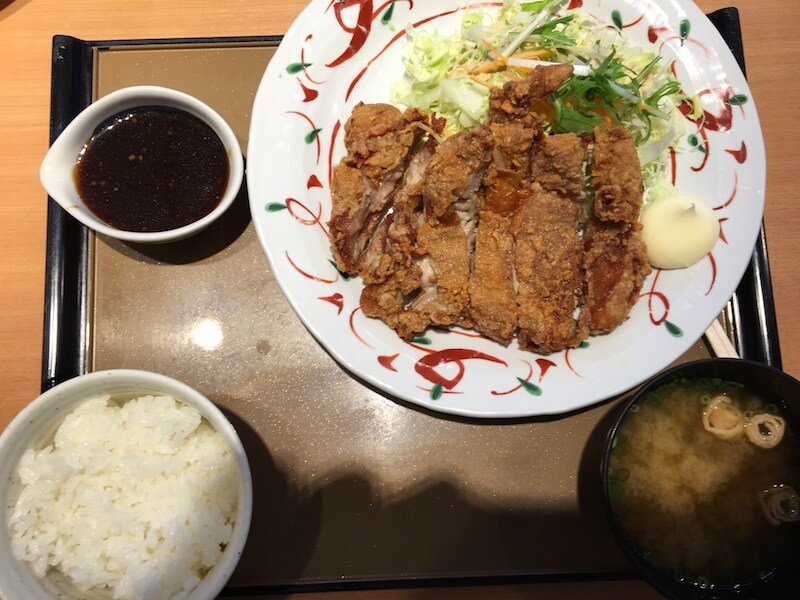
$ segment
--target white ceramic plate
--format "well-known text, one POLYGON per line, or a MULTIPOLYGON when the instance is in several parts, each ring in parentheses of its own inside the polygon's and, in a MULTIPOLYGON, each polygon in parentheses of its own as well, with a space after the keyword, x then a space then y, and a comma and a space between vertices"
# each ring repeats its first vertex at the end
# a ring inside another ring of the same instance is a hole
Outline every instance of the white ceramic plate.
MULTIPOLYGON (((393 396, 437 411, 475 417, 513 417, 554 414, 580 409, 629 389, 676 360, 699 338, 733 293, 750 259, 763 214, 765 178, 764 146, 757 114, 747 83, 719 33, 695 5, 687 0, 572 0, 570 4, 622 29, 635 45, 654 47, 674 69, 686 92, 701 95, 705 117, 698 122, 687 121, 686 151, 675 155, 674 177, 679 190, 703 198, 717 213, 723 233, 711 255, 690 269, 654 272, 647 280, 629 319, 610 335, 594 337, 577 349, 546 356, 521 351, 514 345, 507 348, 467 332, 430 332, 409 344, 381 322, 364 316, 359 308, 360 278, 344 279, 334 266, 326 233, 330 210, 329 180, 332 166, 343 156, 343 125, 356 102, 389 102, 389 86, 401 76, 406 24, 454 31, 467 4, 458 0, 419 1, 312 0, 289 30, 267 68, 256 97, 252 114, 247 174, 253 221, 278 283, 310 332, 352 373, 393 396)), ((489 7, 500 3, 482 2, 471 6, 489 7)))

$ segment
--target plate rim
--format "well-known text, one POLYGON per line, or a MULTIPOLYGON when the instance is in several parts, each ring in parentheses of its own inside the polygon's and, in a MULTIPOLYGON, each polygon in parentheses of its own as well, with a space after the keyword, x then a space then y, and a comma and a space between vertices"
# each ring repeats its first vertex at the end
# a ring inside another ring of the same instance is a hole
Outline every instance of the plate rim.
MULTIPOLYGON (((434 412, 481 419, 508 419, 562 415, 590 408, 607 401, 635 387, 667 367, 686 352, 698 339, 691 336, 684 336, 679 343, 673 345, 672 357, 669 362, 642 372, 632 379, 617 380, 601 394, 593 397, 590 401, 584 401, 561 408, 548 409, 536 404, 530 406, 531 410, 505 411, 500 413, 489 410, 479 410, 421 400, 397 391, 371 371, 366 371, 353 364, 353 360, 342 354, 338 345, 331 341, 305 311, 300 309, 301 302, 288 282, 275 273, 275 278, 282 292, 305 327, 333 358, 354 377, 368 383, 390 397, 434 412)), ((255 97, 251 120, 251 131, 248 147, 248 154, 251 158, 258 153, 253 151, 260 138, 252 133, 258 122, 258 109, 270 73, 271 65, 281 58, 281 50, 288 52, 288 45, 285 41, 298 31, 305 18, 324 4, 326 0, 313 0, 304 9, 293 23, 264 72, 255 97)), ((671 0, 670 5, 685 10, 685 14, 693 19, 700 18, 705 22, 705 29, 718 38, 707 42, 715 48, 720 61, 724 55, 726 60, 737 69, 733 74, 741 77, 751 98, 752 93, 742 71, 719 31, 703 12, 693 2, 686 0, 671 0)), ((755 102, 749 104, 750 120, 755 122, 757 147, 750 149, 763 160, 763 166, 755 176, 761 183, 760 190, 756 191, 760 205, 759 211, 763 220, 766 179, 766 162, 765 145, 755 102)), ((267 232, 263 227, 255 226, 257 237, 275 272, 275 263, 277 259, 267 238, 267 232)), ((750 261, 741 260, 736 264, 734 290, 745 273, 750 261)), ((748 248, 754 247, 760 232, 759 226, 750 229, 746 244, 748 248)), ((251 210, 254 214, 261 209, 252 193, 250 197, 251 210)), ((254 189, 250 182, 253 177, 252 169, 248 169, 248 188, 254 189)), ((705 324, 703 331, 717 318, 719 310, 705 324)), ((730 79, 731 72, 726 67, 725 72, 730 79)), ((272 66, 275 71, 278 66, 272 66)))

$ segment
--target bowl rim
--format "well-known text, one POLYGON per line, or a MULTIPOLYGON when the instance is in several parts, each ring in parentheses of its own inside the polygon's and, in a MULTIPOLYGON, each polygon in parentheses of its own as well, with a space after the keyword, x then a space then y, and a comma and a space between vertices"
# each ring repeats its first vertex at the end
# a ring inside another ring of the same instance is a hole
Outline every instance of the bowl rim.
MULTIPOLYGON (((629 540, 624 536, 612 505, 610 496, 608 471, 610 462, 611 446, 621 425, 630 412, 630 408, 649 392, 675 377, 679 372, 712 364, 745 364, 750 368, 763 370, 771 375, 800 387, 800 381, 779 368, 755 360, 727 357, 709 357, 690 361, 670 367, 650 378, 633 393, 631 397, 621 403, 616 409, 618 411, 606 435, 600 463, 600 473, 604 507, 607 521, 617 544, 631 564, 636 573, 667 598, 677 599, 669 585, 686 590, 686 595, 679 598, 689 598, 691 593, 698 593, 702 591, 673 579, 659 569, 649 564, 633 549, 629 540), (651 571, 659 574, 656 578, 648 575, 651 571)), ((742 587, 740 591, 744 592, 759 584, 759 581, 742 587)), ((716 593, 726 593, 723 589, 716 593)))
MULTIPOLYGON (((22 437, 23 443, 28 444, 32 441, 24 431, 46 408, 48 404, 63 396, 72 396, 76 391, 103 381, 112 389, 139 390, 144 394, 167 394, 188 405, 194 406, 224 439, 232 454, 237 467, 238 493, 236 509, 236 516, 230 540, 218 561, 191 592, 188 598, 214 597, 222 591, 236 567, 243 552, 248 536, 252 517, 253 501, 253 487, 251 469, 241 439, 233 425, 218 406, 198 390, 179 380, 164 374, 146 370, 125 368, 95 371, 71 378, 45 391, 23 408, 0 434, 0 456, 18 453, 19 447, 15 448, 18 438, 22 437)), ((13 594, 12 583, 0 581, 0 598, 6 593, 13 594)), ((65 402, 70 407, 61 414, 60 420, 80 404, 80 400, 65 402)), ((10 554, 8 560, 13 562, 21 569, 28 568, 10 554)), ((5 517, 0 527, 4 535, 10 534, 5 517)), ((85 399, 103 392, 86 392, 85 399)), ((3 510, 8 511, 10 507, 7 501, 3 510)), ((48 421, 58 421, 53 416, 48 421)), ((16 472, 18 459, 13 468, 16 472)))
POLYGON ((125 241, 140 243, 165 243, 185 238, 195 234, 208 226, 226 211, 238 196, 244 178, 244 160, 239 142, 231 127, 216 110, 196 97, 178 90, 158 85, 137 85, 117 89, 99 98, 81 110, 52 142, 40 166, 39 173, 40 182, 50 197, 68 213, 84 225, 102 234, 125 241), (212 211, 192 223, 165 231, 139 232, 119 229, 103 221, 87 208, 78 194, 72 179, 72 170, 79 151, 101 123, 113 115, 130 108, 156 105, 182 109, 199 118, 212 128, 224 145, 228 159, 229 171, 228 182, 219 203, 212 211))

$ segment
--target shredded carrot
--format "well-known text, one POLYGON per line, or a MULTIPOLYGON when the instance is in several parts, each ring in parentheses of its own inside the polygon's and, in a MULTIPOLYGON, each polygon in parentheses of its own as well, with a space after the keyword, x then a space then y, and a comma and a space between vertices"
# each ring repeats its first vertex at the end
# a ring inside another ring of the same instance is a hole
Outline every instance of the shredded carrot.
POLYGON ((519 53, 514 55, 515 58, 534 59, 538 59, 543 58, 549 55, 550 51, 545 49, 542 49, 534 51, 519 53))
POLYGON ((498 49, 487 40, 483 38, 482 42, 489 48, 490 53, 494 55, 496 59, 472 69, 468 72, 472 75, 489 72, 506 66, 507 62, 507 57, 498 49))
POLYGON ((487 82, 474 75, 470 75, 470 79, 476 83, 477 83, 489 89, 490 89, 494 86, 491 85, 487 82))
POLYGON ((500 68, 505 66, 506 62, 507 61, 498 59, 484 64, 469 71, 470 74, 472 75, 489 72, 500 68))
POLYGON ((490 52, 494 54, 497 59, 505 61, 506 59, 503 53, 486 39, 482 39, 482 41, 490 50, 490 52))

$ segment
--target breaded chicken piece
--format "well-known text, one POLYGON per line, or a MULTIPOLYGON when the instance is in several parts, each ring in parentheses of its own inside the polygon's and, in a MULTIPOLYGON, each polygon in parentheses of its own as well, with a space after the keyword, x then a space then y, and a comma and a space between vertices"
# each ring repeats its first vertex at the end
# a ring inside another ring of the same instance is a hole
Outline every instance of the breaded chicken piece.
POLYGON ((594 215, 598 220, 632 223, 637 220, 642 206, 643 188, 641 169, 635 144, 628 132, 617 126, 605 125, 596 128, 594 132, 595 145, 592 154, 592 181, 595 192, 593 205, 594 215))
POLYGON ((476 330, 501 343, 508 344, 513 337, 517 319, 517 304, 515 284, 515 251, 512 220, 519 201, 519 189, 528 180, 532 142, 541 132, 538 122, 530 115, 516 120, 489 124, 494 143, 491 162, 484 177, 483 188, 479 197, 479 211, 469 288, 469 319, 476 330))
POLYGON ((646 276, 652 271, 646 255, 646 247, 640 236, 641 226, 637 220, 642 201, 643 186, 634 141, 628 133, 616 126, 602 126, 595 130, 591 166, 592 179, 595 190, 594 215, 590 221, 585 235, 586 291, 586 311, 589 316, 589 330, 592 335, 607 333, 619 326, 628 316, 639 295, 646 276))
POLYGON ((607 333, 617 328, 628 316, 633 306, 638 299, 645 278, 652 270, 647 258, 645 245, 640 236, 640 223, 609 222, 591 221, 585 237, 586 291, 586 312, 589 317, 589 334, 594 335, 607 333))
POLYGON ((476 237, 473 271, 469 284, 469 319, 475 329, 490 338, 507 345, 512 339, 517 325, 517 300, 515 286, 515 245, 511 218, 494 211, 486 210, 481 212, 480 221, 476 237))
POLYGON ((625 320, 650 270, 638 222, 643 190, 636 147, 627 132, 616 126, 597 127, 593 136, 543 135, 536 107, 572 75, 571 65, 536 68, 526 80, 514 81, 491 91, 487 123, 439 142, 440 122, 412 109, 403 113, 387 105, 358 105, 345 126, 345 142, 349 155, 335 168, 332 179, 333 207, 329 224, 333 253, 341 270, 360 274, 365 284, 360 303, 364 314, 381 319, 404 338, 411 338, 431 326, 468 326, 505 345, 517 335, 520 348, 546 354, 577 346, 589 335, 609 332, 625 320), (587 164, 593 196, 587 201, 587 164))
POLYGON ((457 133, 438 145, 432 159, 424 185, 424 192, 426 212, 426 221, 434 221, 448 218, 451 213, 461 211, 468 211, 474 203, 476 194, 480 186, 484 172, 488 163, 492 146, 491 136, 486 127, 479 126, 469 132, 457 133))
POLYGON ((520 205, 514 219, 514 230, 516 249, 516 270, 518 282, 518 340, 521 348, 547 354, 576 346, 589 335, 583 309, 584 261, 583 247, 580 231, 584 216, 583 205, 583 163, 585 156, 585 144, 572 133, 544 137, 536 147, 531 167, 532 184, 520 205))
POLYGON ((402 113, 394 107, 386 104, 358 104, 345 125, 345 145, 349 154, 335 167, 332 177, 331 188, 333 201, 329 226, 332 250, 338 266, 342 271, 352 274, 358 273, 361 256, 390 209, 392 197, 408 164, 409 156, 426 131, 417 124, 428 124, 428 117, 420 111, 412 109, 402 113))
POLYGON ((421 215, 421 200, 422 188, 426 171, 435 147, 433 140, 429 140, 421 148, 412 155, 401 182, 393 196, 392 205, 378 226, 360 260, 359 273, 366 284, 379 283, 392 277, 399 264, 408 262, 416 244, 416 233, 421 215))
POLYGON ((408 328, 421 332, 429 325, 452 325, 460 322, 464 309, 468 302, 469 254, 468 239, 457 216, 451 213, 450 217, 433 222, 425 220, 418 233, 419 248, 425 252, 424 260, 428 261, 430 277, 423 284, 423 291, 419 298, 411 305, 401 318, 401 323, 405 323, 408 328))
POLYGON ((576 202, 582 202, 585 188, 584 163, 586 159, 586 149, 584 141, 573 134, 561 134, 544 137, 536 147, 531 159, 531 179, 540 184, 544 190, 557 194, 576 202))
POLYGON ((427 124, 429 120, 425 113, 417 109, 410 109, 402 113, 395 107, 387 104, 369 104, 359 103, 353 110, 345 126, 344 140, 347 151, 361 169, 367 179, 375 181, 382 179, 387 172, 391 172, 404 162, 409 152, 426 131, 413 124, 418 122, 427 124))
POLYGON ((531 164, 531 152, 534 141, 541 136, 542 131, 539 122, 531 115, 513 121, 493 123, 488 125, 493 141, 493 149, 490 163, 486 171, 483 183, 484 187, 480 209, 485 208, 509 216, 513 214, 517 204, 514 194, 520 183, 528 178, 531 164))
MULTIPOLYGON (((400 327, 399 318, 406 306, 422 287, 422 261, 417 246, 418 229, 422 221, 422 190, 424 178, 436 145, 430 140, 414 155, 404 178, 404 183, 394 198, 392 215, 386 219, 387 223, 383 245, 379 250, 374 248, 378 243, 378 235, 368 251, 376 253, 374 257, 365 253, 364 262, 375 266, 369 278, 364 278, 367 284, 362 293, 360 302, 362 309, 367 316, 379 318, 396 331, 400 327)), ((401 336, 408 337, 415 332, 411 331, 401 336)))
POLYGON ((491 155, 492 139, 486 127, 478 127, 472 131, 453 135, 437 146, 427 170, 423 189, 424 207, 424 220, 417 233, 417 248, 423 273, 420 291, 400 316, 398 332, 406 337, 422 331, 430 325, 451 325, 463 322, 469 298, 468 291, 471 253, 474 242, 474 231, 476 212, 476 196, 491 155))
POLYGON ((496 87, 491 89, 490 94, 488 117, 488 122, 495 122, 512 121, 530 116, 532 107, 536 103, 542 100, 555 91, 572 76, 573 70, 572 65, 537 66, 525 79, 509 82, 500 88, 496 87))

